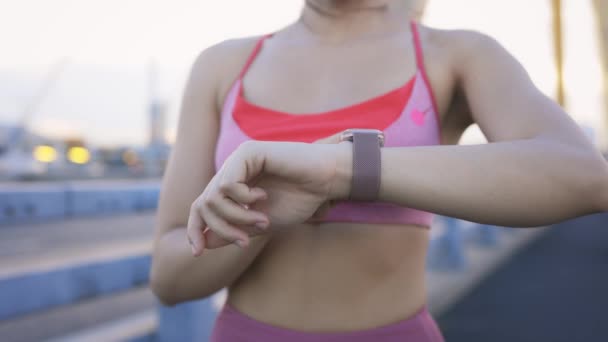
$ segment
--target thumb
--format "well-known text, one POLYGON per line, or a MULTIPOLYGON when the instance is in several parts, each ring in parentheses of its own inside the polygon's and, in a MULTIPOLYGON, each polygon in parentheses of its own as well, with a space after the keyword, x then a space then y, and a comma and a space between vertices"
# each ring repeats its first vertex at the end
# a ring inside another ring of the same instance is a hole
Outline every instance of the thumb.
POLYGON ((205 247, 208 249, 213 249, 222 247, 228 245, 232 244, 233 243, 224 239, 207 227, 204 231, 203 234, 205 239, 206 245, 205 247))

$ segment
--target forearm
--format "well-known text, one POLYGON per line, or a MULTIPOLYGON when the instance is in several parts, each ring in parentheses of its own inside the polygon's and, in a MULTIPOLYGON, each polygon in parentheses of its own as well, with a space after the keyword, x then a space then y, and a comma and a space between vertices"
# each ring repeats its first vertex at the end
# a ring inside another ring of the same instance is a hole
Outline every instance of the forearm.
POLYGON ((229 285, 239 277, 261 251, 270 238, 269 234, 252 237, 250 245, 246 248, 242 249, 234 245, 230 245, 215 249, 206 249, 201 256, 195 258, 187 241, 185 228, 176 228, 165 234, 159 239, 155 245, 151 270, 151 288, 163 303, 170 305, 185 301, 206 297, 229 285))
POLYGON ((529 227, 546 225, 570 218, 600 211, 599 192, 604 190, 608 181, 602 159, 582 148, 577 148, 547 140, 531 139, 478 145, 423 146, 411 147, 383 148, 381 177, 380 200, 475 222, 514 227, 529 227))

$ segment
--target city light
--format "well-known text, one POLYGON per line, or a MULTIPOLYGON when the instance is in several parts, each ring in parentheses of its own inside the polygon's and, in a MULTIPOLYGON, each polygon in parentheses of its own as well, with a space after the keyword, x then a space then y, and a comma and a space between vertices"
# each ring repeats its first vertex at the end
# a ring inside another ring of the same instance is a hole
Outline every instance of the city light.
POLYGON ((83 164, 87 163, 90 159, 90 154, 88 150, 86 148, 82 147, 71 147, 68 151, 68 159, 72 162, 76 164, 83 164))
POLYGON ((51 163, 57 159, 57 155, 56 150, 52 146, 44 145, 39 145, 41 146, 36 146, 33 152, 33 155, 35 159, 41 162, 47 163, 51 163))

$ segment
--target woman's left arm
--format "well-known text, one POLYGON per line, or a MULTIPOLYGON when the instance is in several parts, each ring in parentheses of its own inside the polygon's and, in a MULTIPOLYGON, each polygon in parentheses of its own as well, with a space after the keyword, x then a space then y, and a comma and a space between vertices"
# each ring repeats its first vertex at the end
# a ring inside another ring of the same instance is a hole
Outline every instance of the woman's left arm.
POLYGON ((608 168, 605 160, 571 118, 553 101, 541 93, 534 85, 523 68, 505 49, 492 39, 479 33, 462 31, 455 34, 454 72, 458 85, 466 96, 474 122, 478 124, 490 143, 481 145, 383 148, 380 199, 471 221, 513 227, 525 227, 545 225, 573 217, 601 211, 608 211, 608 168))
MULTIPOLYGON (((456 46, 453 68, 459 87, 466 96, 473 122, 477 123, 490 143, 485 144, 397 147, 382 148, 380 200, 479 223, 513 227, 531 227, 551 224, 567 219, 592 213, 608 211, 608 164, 599 151, 594 147, 574 121, 553 101, 542 94, 534 85, 521 65, 495 41, 478 33, 458 32, 453 40, 456 46)), ((266 181, 258 185, 268 193, 268 200, 251 208, 267 215, 272 224, 292 224, 306 221, 329 200, 348 199, 352 172, 352 148, 348 142, 318 144, 248 141, 235 151, 217 174, 220 190, 207 195, 228 197, 237 202, 256 186, 255 179, 265 175, 266 181)), ((226 209, 222 217, 228 222, 236 222, 236 216, 226 209)))

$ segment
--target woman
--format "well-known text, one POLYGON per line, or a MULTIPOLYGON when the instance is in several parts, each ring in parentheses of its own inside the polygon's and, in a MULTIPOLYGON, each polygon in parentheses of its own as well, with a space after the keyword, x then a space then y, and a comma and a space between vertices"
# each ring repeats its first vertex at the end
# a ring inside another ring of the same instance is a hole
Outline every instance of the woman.
POLYGON ((226 41, 203 51, 195 63, 184 95, 177 138, 162 185, 150 283, 158 297, 167 305, 208 296, 228 286, 228 299, 215 324, 213 341, 443 341, 442 336, 426 308, 425 264, 432 213, 501 226, 524 227, 537 226, 607 209, 607 174, 605 161, 561 108, 536 89, 519 63, 492 39, 477 32, 436 30, 414 22, 421 2, 408 0, 307 0, 298 21, 268 36, 226 41), (375 129, 385 133, 378 176, 380 181, 373 201, 349 201, 355 186, 352 143, 337 138, 349 128, 375 129), (472 123, 477 123, 491 143, 483 145, 456 146, 462 133, 472 123))

